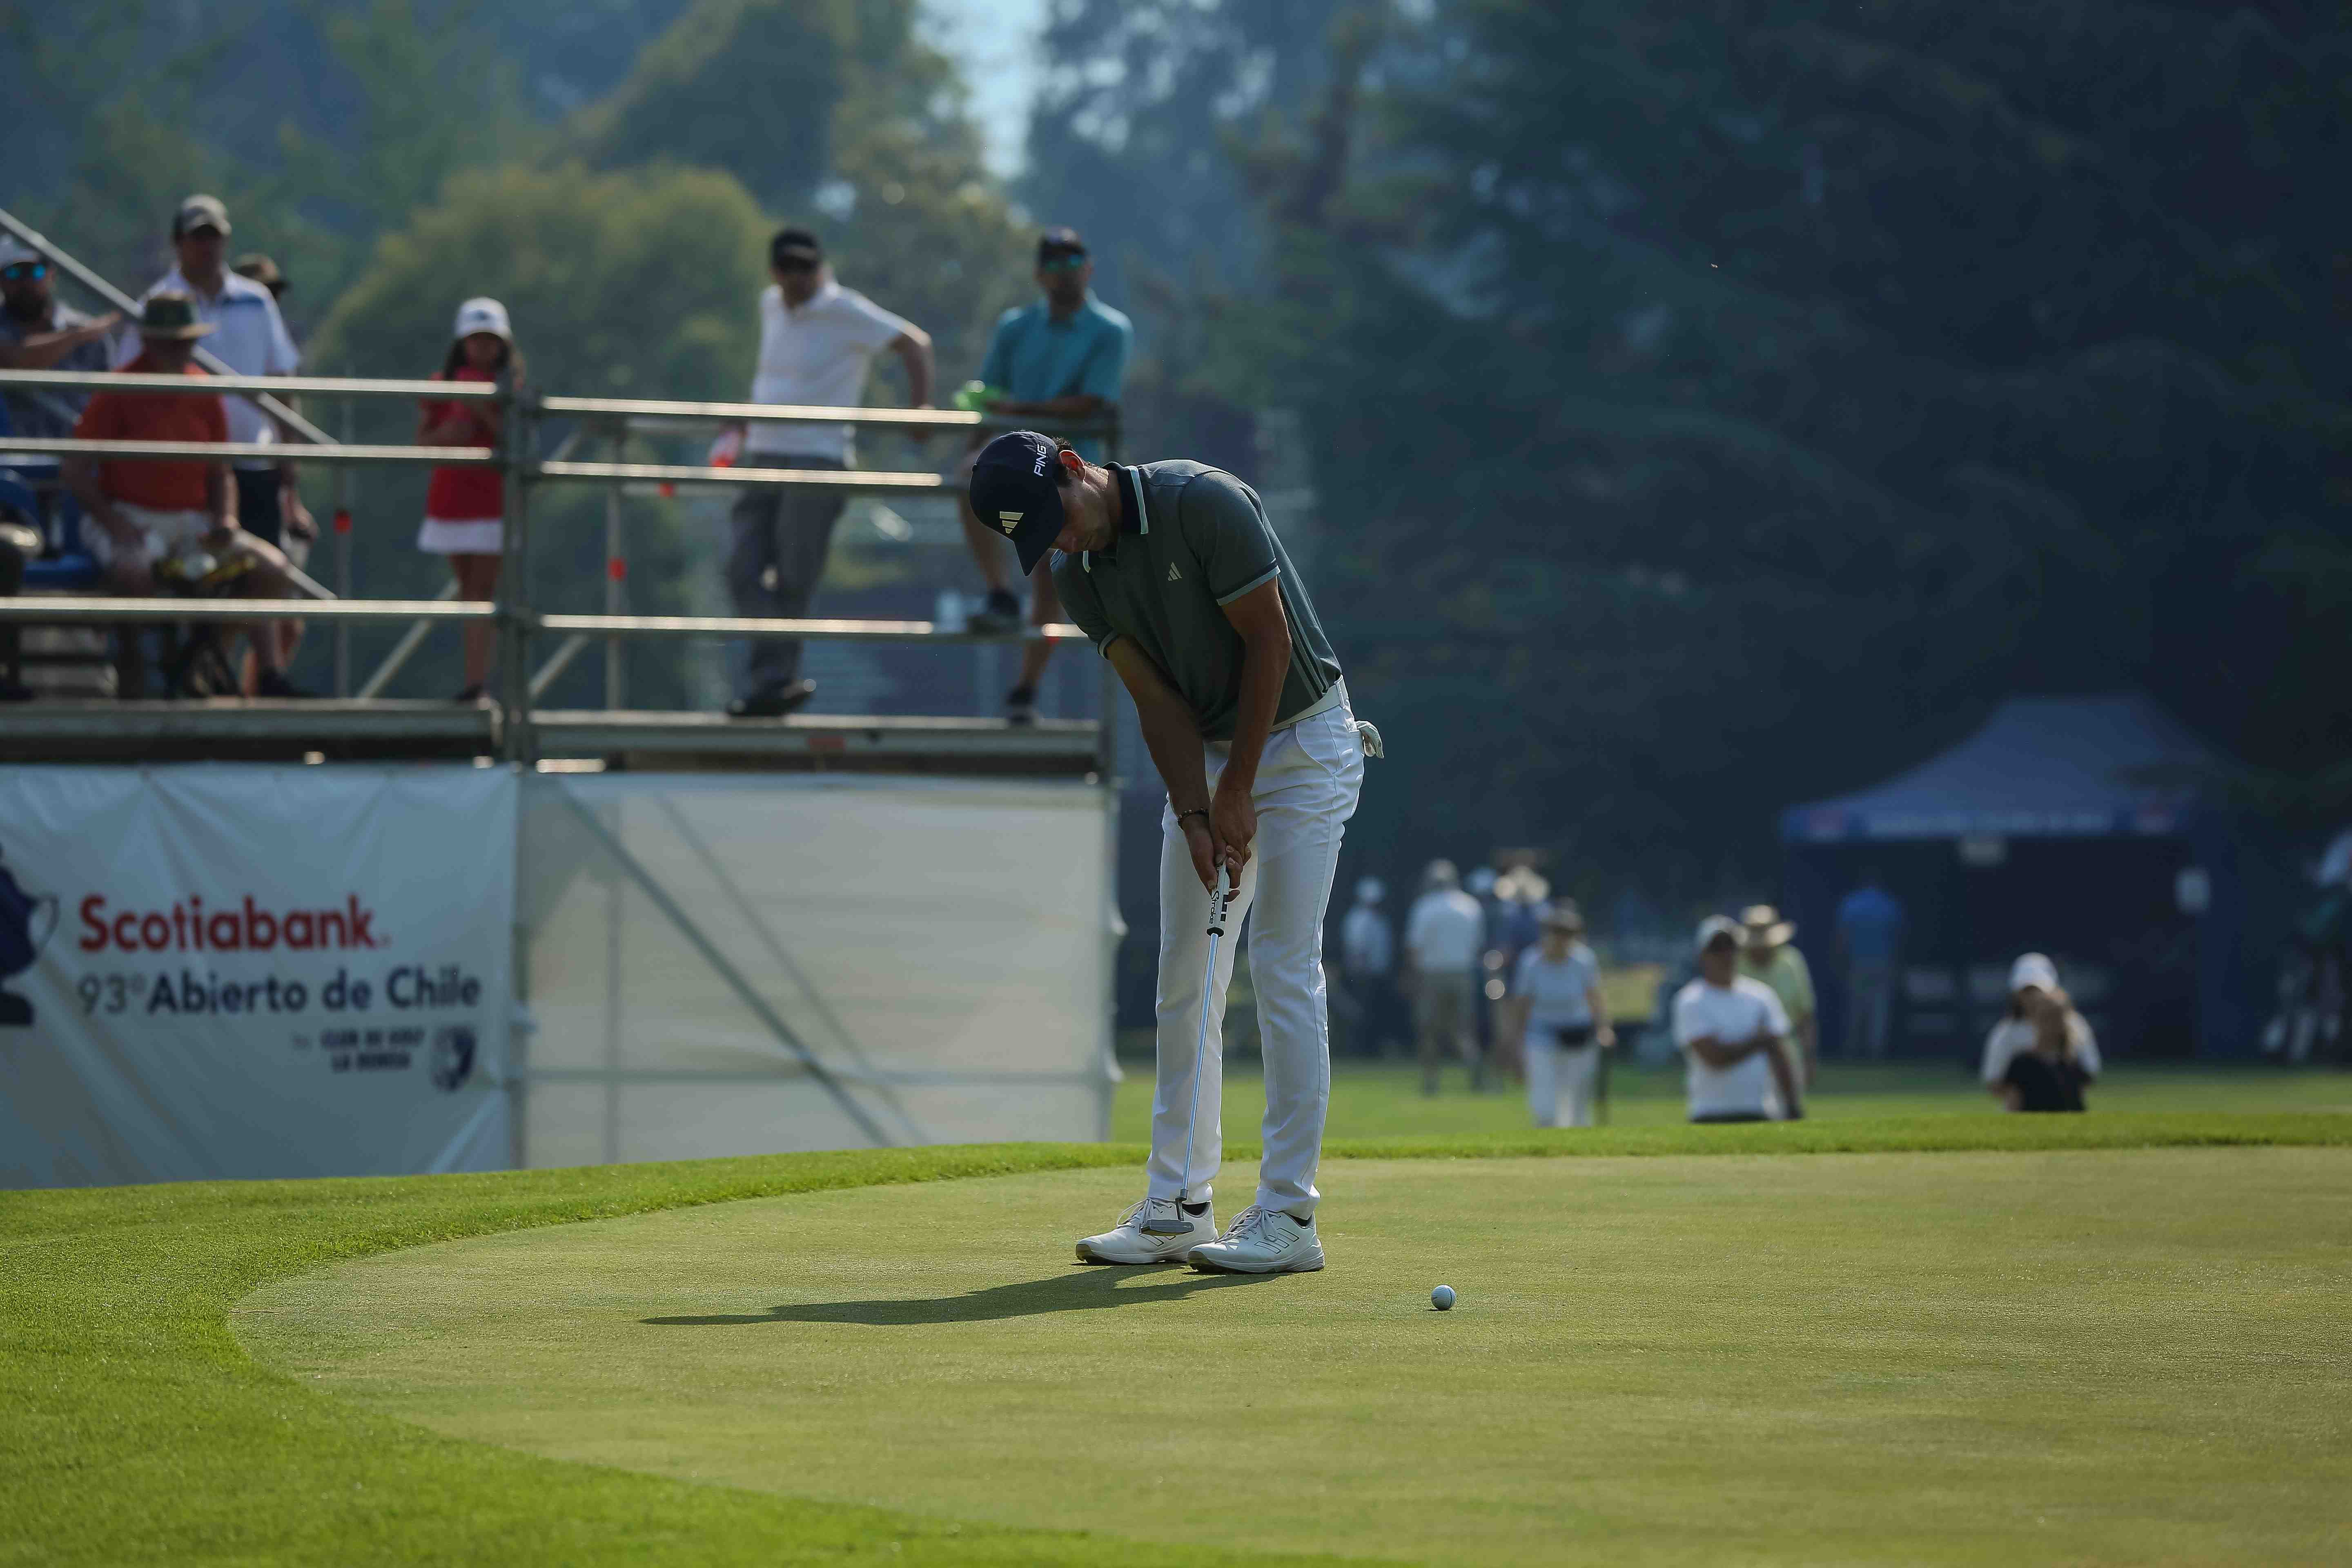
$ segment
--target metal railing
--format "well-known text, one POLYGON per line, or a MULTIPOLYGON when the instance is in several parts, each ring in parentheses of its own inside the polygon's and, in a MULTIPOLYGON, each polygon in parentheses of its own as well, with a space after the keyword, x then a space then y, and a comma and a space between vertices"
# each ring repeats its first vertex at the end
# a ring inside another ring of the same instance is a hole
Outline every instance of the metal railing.
MULTIPOLYGON (((952 645, 1076 640, 1086 634, 1066 623, 994 635, 946 629, 934 621, 626 615, 622 608, 625 558, 617 498, 625 483, 824 490, 845 495, 959 494, 957 481, 934 471, 789 468, 621 460, 628 437, 756 423, 817 423, 929 434, 1034 427, 1117 443, 1117 418, 1022 422, 964 410, 838 408, 732 403, 568 397, 541 395, 502 378, 494 384, 330 377, 184 376, 0 370, 0 385, 186 395, 284 392, 351 398, 459 400, 494 405, 501 414, 498 447, 331 443, 271 445, 0 437, 0 466, 12 455, 144 462, 299 459, 343 468, 355 464, 499 468, 504 477, 504 563, 496 601, 323 599, 122 598, 90 595, 0 600, 0 623, 248 622, 303 617, 338 625, 407 621, 412 633, 361 693, 371 698, 434 624, 490 622, 499 633, 494 692, 502 751, 513 762, 537 761, 531 713, 539 695, 591 639, 607 642, 607 707, 620 693, 620 639, 778 637, 803 639, 952 645), (606 484, 607 605, 603 615, 542 612, 530 601, 533 500, 541 485, 579 481, 606 484), (546 668, 532 671, 531 639, 543 634, 567 639, 546 668), (572 421, 574 428, 550 457, 538 456, 549 420, 572 421), (603 438, 614 454, 608 461, 582 460, 567 455, 584 439, 603 438)), ((1112 724, 1098 725, 1102 778, 1109 779, 1112 724)), ((304 579, 304 592, 325 594, 304 579)))

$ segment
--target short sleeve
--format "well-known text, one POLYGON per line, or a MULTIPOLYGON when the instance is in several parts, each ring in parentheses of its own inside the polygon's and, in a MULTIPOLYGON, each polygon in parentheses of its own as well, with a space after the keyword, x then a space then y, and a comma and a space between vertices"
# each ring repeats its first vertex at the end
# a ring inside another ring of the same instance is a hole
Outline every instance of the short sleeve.
POLYGON ((268 316, 269 342, 268 347, 265 374, 291 375, 299 366, 299 353, 286 326, 276 300, 264 289, 262 299, 268 316))
POLYGON ((1524 996, 1529 994, 1534 970, 1538 955, 1538 949, 1531 947, 1521 952, 1516 963, 1511 984, 1511 994, 1516 996, 1524 996))
POLYGON ((1782 949, 1790 976, 1790 1002, 1800 1016, 1811 1017, 1818 1012, 1818 1004, 1809 965, 1801 954, 1791 946, 1782 949))
POLYGON ((1765 1028, 1773 1035, 1784 1037, 1791 1033, 1791 1026, 1787 1013, 1777 994, 1768 986, 1756 983, 1754 994, 1759 1005, 1763 1010, 1765 1028))
POLYGON ((979 379, 987 386, 1000 388, 1009 386, 1014 328, 1022 314, 1019 309, 1008 310, 999 320, 982 364, 979 379))
POLYGON ((1124 373, 1132 340, 1132 327, 1122 321, 1111 321, 1099 334, 1083 366, 1073 391, 1076 395, 1095 396, 1111 404, 1119 401, 1124 373))
POLYGON ((911 334, 915 330, 910 322, 881 307, 861 293, 845 289, 844 297, 849 307, 854 341, 869 352, 877 352, 901 336, 911 334))
POLYGON ((2080 1014, 2069 1013, 2069 1027, 2078 1064, 2086 1073, 2095 1078, 2103 1071, 2102 1064, 2094 1032, 2087 1021, 2080 1014))
POLYGON ((1213 469, 1196 476, 1181 492, 1178 510, 1180 533, 1202 566, 1207 589, 1219 605, 1229 604, 1278 575, 1272 532, 1248 491, 1234 477, 1213 469))
POLYGON ((84 406, 72 433, 74 439, 119 439, 121 400, 113 395, 101 393, 93 395, 84 406))
POLYGON ((2003 1082, 2013 1052, 2009 1041, 2010 1031, 2005 1022, 1995 1025, 1986 1038, 1980 1068, 1980 1080, 1989 1086, 2003 1082))
POLYGON ((1686 1047, 1704 1032, 1697 1022, 1697 998, 1692 986, 1686 986, 1677 993, 1672 1006, 1671 1026, 1674 1041, 1678 1047, 1686 1047))
POLYGON ((1110 624, 1089 573, 1085 570, 1083 557, 1065 553, 1056 555, 1053 566, 1053 579, 1066 616, 1090 637, 1099 653, 1107 656, 1108 648, 1120 634, 1110 624))

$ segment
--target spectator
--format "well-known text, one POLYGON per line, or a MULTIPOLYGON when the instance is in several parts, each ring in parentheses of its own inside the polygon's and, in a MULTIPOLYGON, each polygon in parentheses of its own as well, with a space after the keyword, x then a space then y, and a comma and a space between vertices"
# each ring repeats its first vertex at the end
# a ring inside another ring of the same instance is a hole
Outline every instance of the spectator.
POLYGON ((1744 1122, 1801 1117, 1801 1100, 1786 1054, 1790 1025, 1780 1000, 1768 986, 1738 972, 1743 936, 1741 925, 1718 914, 1704 920, 1697 931, 1699 974, 1675 995, 1671 1017, 1674 1038, 1685 1056, 1688 1120, 1695 1123, 1744 1122))
MULTIPOLYGON (((76 455, 64 461, 63 478, 95 525, 85 541, 118 591, 139 597, 153 593, 153 564, 195 552, 248 557, 251 596, 287 597, 296 593, 283 554, 239 527, 235 474, 226 462, 200 460, 124 462, 76 455)), ((226 438, 230 427, 222 397, 108 391, 91 396, 73 433, 79 439, 219 443, 226 438)), ((203 375, 193 362, 195 342, 215 329, 199 319, 194 302, 185 294, 166 290, 149 295, 137 329, 145 348, 123 368, 132 374, 203 375)), ((264 697, 295 698, 306 695, 287 679, 266 623, 247 628, 258 664, 257 692, 264 697)))
POLYGON ((2011 999, 2007 1016, 1990 1031, 1984 1048, 1981 1077, 1989 1090, 2013 1112, 2080 1112, 2085 1110, 2083 1089, 2097 1078, 2103 1065, 2089 1023, 2073 1008, 2052 961, 2042 953, 2025 953, 2015 961, 2010 977, 2011 999))
MULTIPOLYGON (((42 554, 43 540, 35 518, 0 500, 0 600, 11 599, 21 594, 26 563, 42 554)), ((21 640, 15 622, 0 622, 0 702, 30 700, 36 693, 22 681, 21 640)), ((5 411, 0 411, 0 431, 6 428, 5 411)))
POLYGON ((1423 875, 1423 890, 1408 915, 1404 944, 1425 1097, 1438 1093, 1441 1068, 1448 1054, 1457 1054, 1470 1067, 1473 1093, 1484 1089, 1484 1066, 1477 1050, 1471 1010, 1480 974, 1486 923, 1477 901, 1461 889, 1454 863, 1441 859, 1432 862, 1423 875))
MULTIPOLYGON (((1541 937, 1541 920, 1550 890, 1549 881, 1525 864, 1515 864, 1494 879, 1491 900, 1481 900, 1488 920, 1486 989, 1492 1008, 1500 1009, 1521 954, 1532 948, 1541 937)), ((1493 1058, 1500 1071, 1513 1079, 1525 1079, 1522 1033, 1496 1016, 1491 1031, 1493 1058)))
POLYGON ((1395 999, 1393 981, 1395 944, 1392 924, 1381 907, 1385 898, 1385 885, 1377 878, 1366 876, 1357 882, 1354 902, 1341 927, 1341 976, 1343 987, 1353 1003, 1359 1037, 1356 1047, 1364 1055, 1379 1056, 1394 1034, 1395 999))
MULTIPOLYGON (((176 292, 191 299, 200 321, 217 330, 206 350, 232 374, 242 376, 290 376, 299 367, 299 356, 269 289, 225 267, 224 253, 231 225, 224 204, 217 197, 200 194, 188 196, 174 213, 171 228, 176 265, 147 292, 176 292)), ((315 538, 315 523, 299 496, 298 467, 290 456, 273 463, 246 459, 237 464, 237 502, 240 526, 247 535, 278 552, 289 537, 301 545, 315 538)), ((249 397, 226 395, 230 440, 240 444, 278 445, 282 437, 278 423, 249 397)))
MULTIPOLYGON (((0 369, 103 373, 112 365, 111 335, 122 321, 119 311, 93 318, 55 300, 51 263, 11 236, 0 235, 0 369)), ((0 396, 12 435, 30 438, 65 437, 72 432, 89 395, 63 388, 11 388, 0 396)))
POLYGON ((1906 922, 1902 905, 1882 888, 1876 868, 1864 868, 1858 887, 1839 904, 1835 924, 1836 949, 1844 967, 1847 1009, 1844 1053, 1848 1059, 1884 1060, 1888 1051, 1895 977, 1906 922))
POLYGON ((238 276, 257 283, 268 290, 273 300, 279 304, 282 317, 284 297, 290 285, 280 268, 271 257, 260 252, 249 252, 238 257, 230 266, 230 270, 238 276))
POLYGON ((1615 1039, 1601 989, 1597 956, 1582 941, 1583 923, 1575 903, 1564 900, 1541 914, 1539 942, 1520 952, 1513 973, 1510 999, 1498 1032, 1518 1039, 1523 1054, 1529 1109, 1536 1127, 1586 1127, 1594 1124, 1594 1094, 1601 1051, 1614 1047, 1615 1039), (1561 1121, 1560 1100, 1564 1092, 1568 1102, 1567 1121, 1561 1121))
MULTIPOLYGON (((886 349, 898 356, 907 374, 909 406, 923 408, 932 405, 932 341, 922 330, 835 281, 816 236, 803 228, 784 228, 772 237, 769 258, 772 284, 760 294, 761 343, 751 398, 758 403, 822 406, 861 406, 872 360, 886 349)), ((743 489, 731 511, 732 542, 725 575, 737 613, 747 617, 796 618, 803 615, 824 571, 833 532, 846 500, 841 490, 758 486, 743 489)), ((723 434, 715 458, 738 443, 750 466, 801 469, 846 470, 854 450, 851 428, 835 424, 761 422, 723 434)), ((800 643, 789 637, 751 639, 740 694, 726 710, 735 719, 782 717, 806 703, 815 685, 798 677, 800 643)))
POLYGON ((1810 969, 1801 952, 1791 944, 1796 925, 1781 920, 1773 906, 1759 904, 1746 908, 1741 916, 1745 940, 1741 960, 1742 973, 1768 985, 1780 999, 1791 1025, 1797 1078, 1804 1089, 1811 1090, 1818 1071, 1818 1031, 1816 1000, 1810 969))
MULTIPOLYGON (((1097 417, 1118 405, 1133 331, 1127 316, 1101 303, 1091 291, 1092 265, 1084 240, 1073 228, 1046 229, 1039 241, 1035 279, 1045 297, 1040 302, 1009 310, 1000 319, 983 361, 981 381, 1002 395, 988 409, 992 416, 1067 420, 1097 417)), ((998 635, 1020 628, 1023 606, 1013 594, 996 519, 982 520, 967 503, 962 513, 968 542, 988 588, 987 603, 969 620, 972 631, 998 635)), ((1030 723, 1035 718, 1037 692, 1053 645, 1036 639, 1024 645, 1019 679, 1005 699, 1005 716, 1014 723, 1030 723)), ((1049 569, 1033 574, 1029 621, 1039 627, 1058 619, 1061 612, 1049 569)), ((1088 462, 1104 461, 1103 442, 1091 437, 1071 443, 1088 462)))
MULTIPOLYGON (((282 301, 289 285, 275 260, 262 252, 249 252, 239 257, 230 266, 232 273, 264 286, 280 307, 282 320, 282 301)), ((285 531, 277 542, 284 555, 298 568, 307 568, 315 534, 299 531, 285 531)), ((306 622, 291 619, 276 623, 281 662, 290 665, 303 636, 306 622)), ((252 686, 252 672, 249 668, 247 673, 247 687, 252 686)))
MULTIPOLYGON (((416 548, 448 558, 460 600, 487 601, 496 598, 503 555, 504 475, 496 468, 439 468, 432 472, 416 548)), ((459 305, 443 364, 432 379, 492 384, 509 371, 519 384, 523 373, 506 307, 495 299, 477 297, 459 305)), ((497 403, 428 399, 421 406, 415 440, 420 445, 493 447, 500 442, 503 415, 497 403)), ((470 620, 462 626, 464 684, 455 701, 475 704, 485 700, 495 637, 492 625, 470 620)))

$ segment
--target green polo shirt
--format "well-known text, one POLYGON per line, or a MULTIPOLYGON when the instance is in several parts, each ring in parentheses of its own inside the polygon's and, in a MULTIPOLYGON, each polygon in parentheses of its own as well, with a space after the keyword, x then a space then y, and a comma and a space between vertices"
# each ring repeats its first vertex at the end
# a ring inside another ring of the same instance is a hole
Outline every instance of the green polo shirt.
POLYGON ((1120 637, 1133 638, 1195 712, 1204 740, 1230 741, 1236 726, 1244 646, 1222 607, 1271 580, 1277 581, 1292 638, 1292 657, 1276 711, 1278 725, 1295 721, 1330 701, 1341 670, 1310 601, 1253 489, 1227 472, 1181 458, 1115 469, 1126 511, 1110 549, 1053 556, 1055 582, 1066 614, 1105 654, 1120 637))

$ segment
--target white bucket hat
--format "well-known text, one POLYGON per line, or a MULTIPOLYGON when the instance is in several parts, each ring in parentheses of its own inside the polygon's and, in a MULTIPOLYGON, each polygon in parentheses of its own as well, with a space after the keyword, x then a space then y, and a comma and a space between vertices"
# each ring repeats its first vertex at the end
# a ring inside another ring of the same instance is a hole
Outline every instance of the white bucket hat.
POLYGON ((2030 952, 2016 958, 2010 974, 2009 987, 2011 994, 2029 987, 2038 988, 2046 992, 2056 992, 2059 987, 2058 974, 2053 961, 2042 953, 2030 952))
POLYGON ((457 308, 452 336, 459 340, 478 333, 491 333, 511 345, 513 342, 507 308, 497 300, 486 297, 477 297, 465 301, 457 308))

